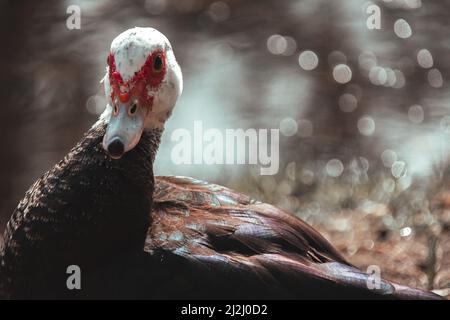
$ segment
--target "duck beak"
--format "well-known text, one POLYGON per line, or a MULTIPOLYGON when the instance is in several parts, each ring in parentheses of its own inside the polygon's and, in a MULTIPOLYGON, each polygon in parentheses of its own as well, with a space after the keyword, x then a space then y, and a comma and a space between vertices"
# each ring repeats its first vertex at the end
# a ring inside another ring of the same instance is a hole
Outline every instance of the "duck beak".
POLYGON ((118 159, 122 157, 124 153, 134 148, 138 143, 141 137, 144 127, 147 108, 140 108, 136 102, 129 102, 124 104, 120 103, 117 106, 117 112, 114 111, 107 126, 102 145, 104 149, 112 159, 118 159))

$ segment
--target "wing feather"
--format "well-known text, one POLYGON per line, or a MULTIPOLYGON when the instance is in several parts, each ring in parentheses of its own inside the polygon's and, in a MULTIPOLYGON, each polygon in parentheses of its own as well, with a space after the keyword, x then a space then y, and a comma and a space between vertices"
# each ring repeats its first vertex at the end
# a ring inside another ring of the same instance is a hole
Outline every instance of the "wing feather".
MULTIPOLYGON (((189 297, 226 298, 382 298, 421 297, 431 298, 435 296, 417 290, 403 287, 381 280, 379 288, 372 290, 368 289, 369 276, 348 263, 345 259, 331 244, 309 225, 292 215, 271 205, 262 203, 227 188, 187 177, 156 177, 156 189, 154 195, 154 208, 151 214, 152 222, 146 241, 145 251, 154 256, 158 254, 168 270, 178 273, 183 272, 183 280, 190 283, 185 288, 190 288, 189 297)), ((170 287, 174 283, 166 279, 165 285, 170 287)))

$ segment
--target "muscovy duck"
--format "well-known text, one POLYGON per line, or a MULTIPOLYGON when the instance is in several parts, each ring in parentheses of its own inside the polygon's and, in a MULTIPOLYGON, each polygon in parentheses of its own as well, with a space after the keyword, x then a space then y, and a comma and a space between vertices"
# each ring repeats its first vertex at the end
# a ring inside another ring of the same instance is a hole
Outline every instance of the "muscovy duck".
POLYGON ((0 294, 7 298, 282 298, 397 298, 434 299, 436 295, 382 280, 373 289, 369 289, 370 277, 350 264, 326 239, 300 219, 271 205, 255 201, 247 196, 224 187, 185 177, 153 177, 153 164, 165 123, 182 91, 182 74, 169 41, 164 35, 152 28, 133 28, 122 33, 113 40, 107 60, 107 71, 104 82, 108 104, 99 119, 67 156, 33 184, 14 212, 7 225, 0 257, 0 294), (67 283, 67 267, 77 265, 81 271, 81 288, 68 288, 67 283))

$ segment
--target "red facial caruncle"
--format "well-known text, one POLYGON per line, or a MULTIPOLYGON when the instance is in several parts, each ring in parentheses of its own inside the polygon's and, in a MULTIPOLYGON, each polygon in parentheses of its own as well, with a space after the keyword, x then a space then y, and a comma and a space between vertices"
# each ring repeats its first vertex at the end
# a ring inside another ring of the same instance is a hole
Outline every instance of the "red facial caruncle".
POLYGON ((161 84, 166 72, 166 60, 162 50, 157 50, 148 56, 144 64, 140 70, 134 74, 132 78, 125 82, 120 74, 117 70, 113 53, 109 54, 107 61, 109 68, 109 78, 111 90, 111 99, 113 103, 116 103, 116 99, 123 103, 127 103, 132 99, 138 100, 139 105, 148 107, 151 109, 153 105, 153 96, 148 94, 149 89, 156 88, 161 85, 161 84))

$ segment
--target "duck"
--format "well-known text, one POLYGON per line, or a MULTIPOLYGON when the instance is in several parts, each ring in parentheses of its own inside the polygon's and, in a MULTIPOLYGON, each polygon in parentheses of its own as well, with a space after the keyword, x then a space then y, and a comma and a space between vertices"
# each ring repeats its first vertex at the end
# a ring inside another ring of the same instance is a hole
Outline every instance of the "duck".
POLYGON ((120 34, 112 42, 107 58, 106 74, 103 80, 107 105, 98 120, 64 158, 34 183, 17 206, 7 224, 0 253, 0 295, 8 299, 85 299, 108 298, 178 299, 440 299, 435 294, 397 284, 380 278, 375 285, 368 285, 373 279, 367 274, 351 264, 315 229, 294 215, 281 209, 225 187, 188 177, 154 175, 153 165, 165 126, 183 90, 183 76, 170 42, 161 32, 149 27, 135 27, 120 34), (81 279, 78 288, 68 286, 69 269, 74 266, 78 268, 81 279))

